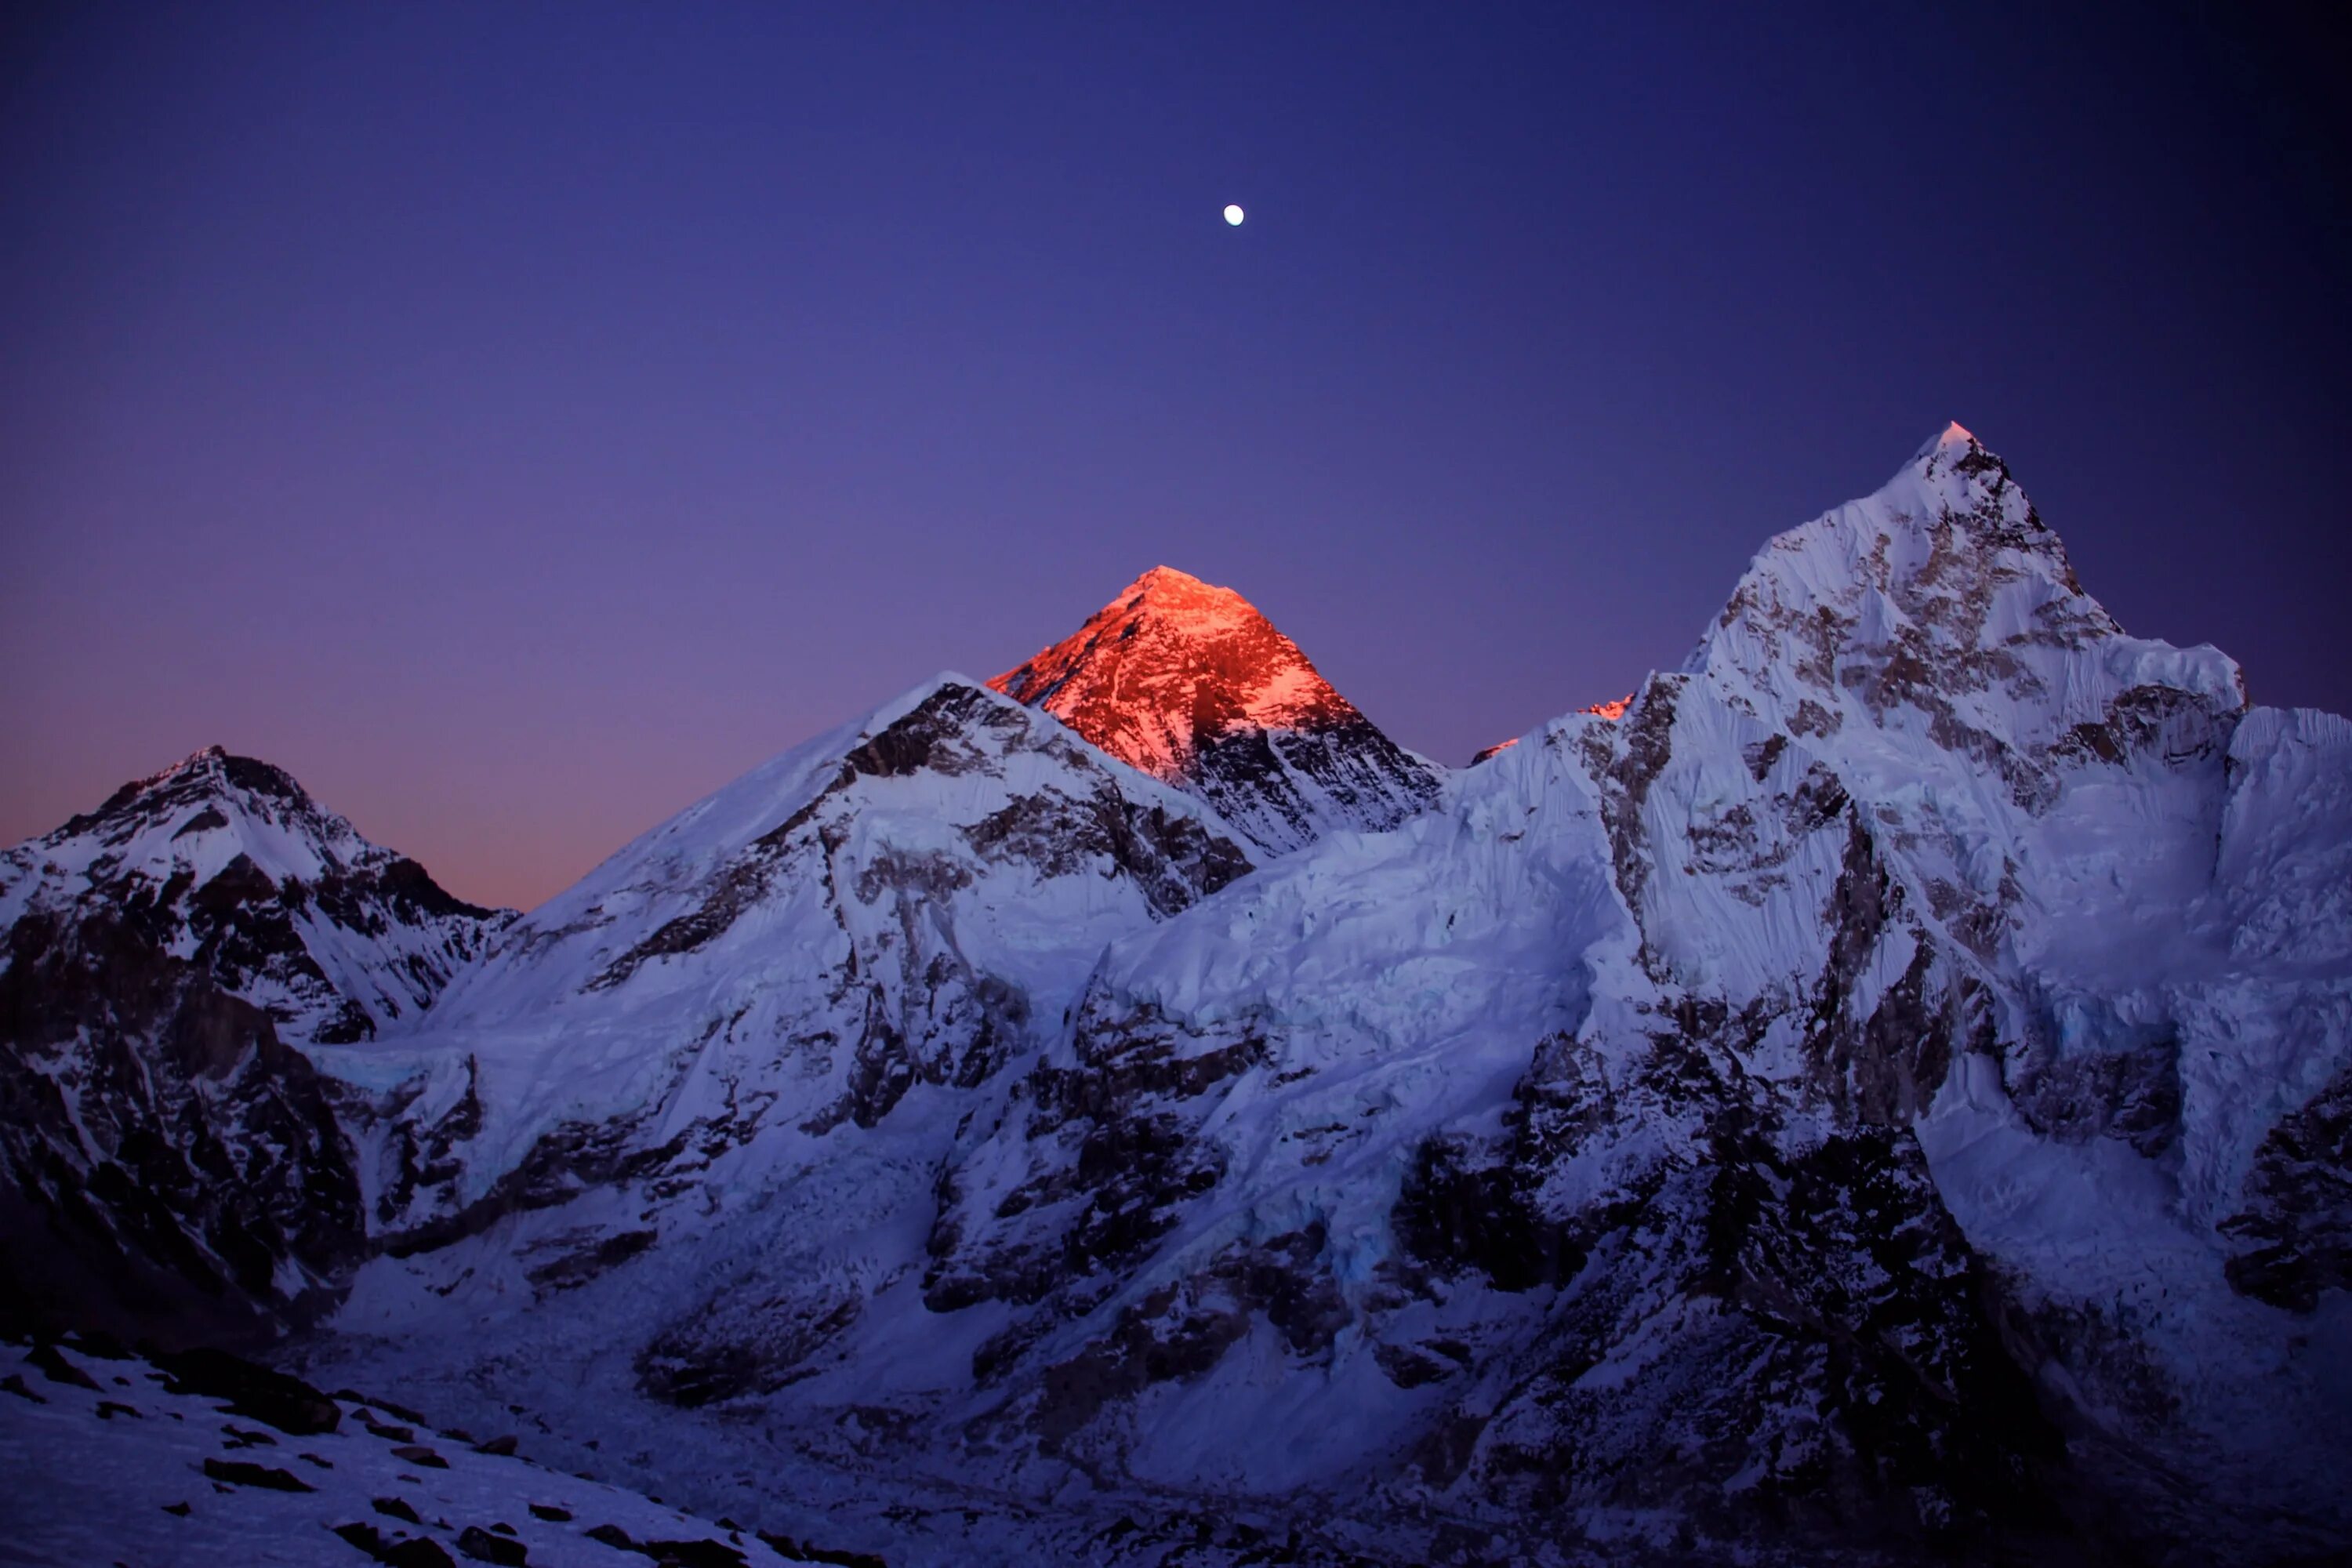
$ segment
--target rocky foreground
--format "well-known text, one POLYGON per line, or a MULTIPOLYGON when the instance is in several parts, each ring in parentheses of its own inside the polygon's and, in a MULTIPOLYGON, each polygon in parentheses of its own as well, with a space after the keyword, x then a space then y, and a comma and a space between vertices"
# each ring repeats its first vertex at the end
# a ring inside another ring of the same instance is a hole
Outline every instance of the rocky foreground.
POLYGON ((643 1496, 545 1468, 523 1456, 526 1438, 434 1429, 421 1415, 384 1400, 346 1392, 331 1396, 290 1377, 213 1352, 140 1355, 100 1335, 11 1344, 0 1352, 0 1472, 8 1476, 8 1500, 0 1518, 0 1561, 42 1564, 355 1565, 374 1562, 404 1568, 448 1568, 455 1563, 717 1568, 811 1563, 882 1568, 883 1558, 690 1517, 643 1496))

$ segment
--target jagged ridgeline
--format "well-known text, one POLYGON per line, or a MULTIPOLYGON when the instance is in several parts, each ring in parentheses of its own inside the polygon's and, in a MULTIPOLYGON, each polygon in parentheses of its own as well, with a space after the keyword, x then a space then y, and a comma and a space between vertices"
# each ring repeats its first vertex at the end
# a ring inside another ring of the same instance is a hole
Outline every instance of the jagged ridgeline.
POLYGON ((1396 747, 1239 595, 1157 568, 1035 658, 986 684, 946 675, 778 758, 644 837, 527 917, 466 909, 258 764, 201 756, 6 858, 9 1268, 142 1327, 291 1329, 278 1357, 475 1426, 536 1412, 554 1459, 719 1513, 825 1498, 830 1535, 904 1563, 1569 1562, 2322 1559, 2352 1544, 2352 726, 2331 715, 2252 707, 2228 658, 2130 637, 2092 597, 2006 465, 1953 426, 1879 490, 1767 542, 1685 665, 1449 772, 1396 747))

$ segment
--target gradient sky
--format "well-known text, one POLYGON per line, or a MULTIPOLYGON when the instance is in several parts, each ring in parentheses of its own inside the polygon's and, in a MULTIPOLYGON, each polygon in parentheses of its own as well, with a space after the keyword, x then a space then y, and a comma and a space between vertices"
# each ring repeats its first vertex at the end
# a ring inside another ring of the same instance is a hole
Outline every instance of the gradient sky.
POLYGON ((529 905, 747 766, 945 668, 986 678, 1063 636, 1143 567, 1164 562, 1242 590, 1398 740, 1448 762, 1679 661, 1763 539, 1876 485, 1951 417, 2008 457, 2095 592, 2134 632, 2229 649, 2263 700, 2352 710, 2344 640, 2352 346, 2340 53, 2291 18, 2217 6, 2053 19, 2046 7, 1215 6, 462 4, 12 7, 0 94, 0 841, 26 837, 208 742, 266 757, 465 896, 529 905))

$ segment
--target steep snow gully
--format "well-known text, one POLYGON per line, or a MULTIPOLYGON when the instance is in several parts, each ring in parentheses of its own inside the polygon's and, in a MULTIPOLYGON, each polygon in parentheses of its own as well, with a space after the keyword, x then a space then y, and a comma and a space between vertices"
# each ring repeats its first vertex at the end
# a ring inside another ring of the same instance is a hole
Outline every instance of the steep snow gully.
MULTIPOLYGON (((531 1457, 635 1531, 723 1518, 695 1550, 919 1563, 1463 1563, 2338 1561, 2352 1538, 2352 724, 2252 705, 2230 658, 2131 637, 2093 599, 2005 463, 1954 425, 1879 490, 1768 542, 1683 666, 1449 771, 1395 746, 1239 595, 1160 567, 1030 661, 986 684, 948 674, 771 762, 631 845, 529 915, 467 907, 259 763, 205 752, 1 858, 0 1241, 21 1354, 55 1359, 54 1330, 236 1345, 324 1386, 380 1390, 454 1429, 529 1428, 531 1457)), ((0 1398, 10 1451, 70 1442, 76 1481, 12 1495, 5 1540, 24 1551, 211 1562, 249 1521, 278 1562, 359 1562, 371 1548, 289 1504, 156 1511, 205 1444, 74 1397, 0 1398)), ((624 1551, 504 1513, 464 1538, 485 1561, 586 1563, 624 1551)), ((467 1473, 435 1495, 453 1532, 503 1484, 467 1473)))

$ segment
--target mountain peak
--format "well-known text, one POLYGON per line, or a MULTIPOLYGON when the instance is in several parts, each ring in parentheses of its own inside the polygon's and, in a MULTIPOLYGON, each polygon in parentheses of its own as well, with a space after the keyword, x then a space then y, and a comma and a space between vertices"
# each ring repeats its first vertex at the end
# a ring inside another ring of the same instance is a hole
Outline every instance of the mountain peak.
POLYGON ((992 689, 1027 705, 1041 707, 1099 747, 1144 772, 1167 779, 1177 778, 1203 746, 1234 730, 1324 730, 1360 721, 1360 713, 1324 679, 1302 652, 1239 593, 1163 565, 1142 574, 1065 639, 987 683, 992 689))
POLYGON ((2214 714, 2235 712, 2245 701, 2236 666, 2218 652, 2134 639, 2079 583, 2060 537, 2042 521, 2008 464, 1963 426, 1950 423, 1880 489, 1773 538, 1757 556, 1684 669, 1703 674, 1793 734, 1818 741, 1922 726, 1952 755, 2004 780, 2021 806, 2046 805, 2057 785, 2041 756, 2081 726, 2108 724, 2128 691, 2167 689, 2214 714))
POLYGON ((992 689, 1027 706, 1041 708, 1109 755, 1204 800, 1261 850, 1281 855, 1337 828, 1377 831, 1428 807, 1437 798, 1439 775, 1430 764, 1400 750, 1326 680, 1299 648, 1239 593, 1162 564, 1139 576, 1066 638, 987 683, 992 689))
POLYGON ((215 786, 225 782, 225 765, 231 756, 225 747, 215 742, 201 748, 148 775, 129 781, 119 787, 100 810, 108 811, 158 789, 215 786))
POLYGON ((1128 595, 1159 590, 1171 592, 1200 590, 1219 594, 1232 594, 1233 590, 1218 587, 1178 568, 1162 564, 1153 566, 1142 574, 1129 585, 1128 595))
POLYGON ((56 838, 76 836, 106 823, 113 834, 132 829, 132 824, 163 817, 186 805, 216 801, 250 804, 257 797, 279 804, 282 808, 316 815, 331 829, 348 826, 320 812, 291 774, 269 763, 232 753, 217 743, 207 745, 152 774, 124 783, 92 812, 78 815, 49 837, 56 838))
POLYGON ((1956 421, 1950 421, 1937 433, 1922 445, 1914 455, 1914 461, 1929 458, 1940 453, 1957 452, 1974 447, 1980 448, 1980 444, 1971 431, 1956 421))
POLYGON ((2006 543, 2024 547, 2037 541, 2063 555, 2063 549, 2039 519, 2007 463, 1964 426, 1953 421, 1915 452, 1912 460, 1878 493, 1909 513, 1932 519, 1948 512, 1980 531, 1990 529, 2006 543))
POLYGON ((92 947, 92 962, 115 963, 142 942, 159 943, 139 973, 193 976, 267 1015, 287 1044, 350 1044, 427 1007, 454 973, 478 953, 509 915, 469 904, 445 891, 415 861, 372 843, 276 765, 211 744, 155 773, 122 784, 96 808, 0 855, 0 920, 39 916, 59 976, 82 961, 75 932, 86 921, 136 917, 131 934, 92 947))
POLYGON ((1137 577, 1097 614, 1147 613, 1166 632, 1198 642, 1227 637, 1259 625, 1273 630, 1264 616, 1239 593, 1228 587, 1212 584, 1176 568, 1158 564, 1137 577))

